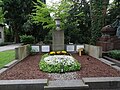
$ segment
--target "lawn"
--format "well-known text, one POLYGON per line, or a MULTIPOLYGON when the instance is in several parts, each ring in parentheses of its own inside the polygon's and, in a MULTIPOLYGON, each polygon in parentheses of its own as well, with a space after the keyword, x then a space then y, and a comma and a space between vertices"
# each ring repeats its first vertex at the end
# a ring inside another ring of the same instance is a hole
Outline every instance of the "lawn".
POLYGON ((0 52, 0 68, 1 68, 6 64, 7 64, 13 60, 15 59, 15 50, 10 50, 6 51, 0 52))

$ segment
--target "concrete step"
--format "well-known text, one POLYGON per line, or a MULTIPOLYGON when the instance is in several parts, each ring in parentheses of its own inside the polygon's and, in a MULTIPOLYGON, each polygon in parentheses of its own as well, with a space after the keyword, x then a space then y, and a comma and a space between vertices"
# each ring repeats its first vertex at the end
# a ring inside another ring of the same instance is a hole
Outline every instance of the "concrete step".
POLYGON ((81 80, 53 80, 55 81, 50 81, 48 82, 48 86, 46 86, 45 85, 44 90, 88 90, 89 89, 88 85, 84 84, 85 83, 81 80))

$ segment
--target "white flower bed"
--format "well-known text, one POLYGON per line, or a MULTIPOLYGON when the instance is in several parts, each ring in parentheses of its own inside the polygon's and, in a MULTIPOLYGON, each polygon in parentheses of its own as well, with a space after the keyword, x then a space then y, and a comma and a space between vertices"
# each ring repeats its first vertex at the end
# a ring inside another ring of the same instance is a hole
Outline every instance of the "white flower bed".
POLYGON ((72 56, 64 55, 52 55, 54 56, 49 56, 44 58, 44 60, 47 64, 52 65, 56 65, 60 63, 61 64, 66 65, 70 65, 75 64, 75 60, 72 56))
POLYGON ((67 55, 54 55, 44 54, 41 59, 39 64, 40 68, 40 70, 47 72, 51 72, 50 73, 52 72, 57 73, 64 72, 73 71, 80 70, 81 65, 80 64, 78 61, 71 56, 67 55))

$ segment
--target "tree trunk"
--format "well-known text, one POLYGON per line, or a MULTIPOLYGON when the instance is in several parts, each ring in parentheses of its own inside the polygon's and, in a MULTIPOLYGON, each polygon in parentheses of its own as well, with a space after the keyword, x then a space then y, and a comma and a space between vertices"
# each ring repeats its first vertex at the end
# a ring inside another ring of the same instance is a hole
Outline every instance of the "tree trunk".
POLYGON ((20 42, 19 37, 19 35, 17 27, 14 25, 13 32, 14 30, 14 41, 15 43, 19 43, 20 42))

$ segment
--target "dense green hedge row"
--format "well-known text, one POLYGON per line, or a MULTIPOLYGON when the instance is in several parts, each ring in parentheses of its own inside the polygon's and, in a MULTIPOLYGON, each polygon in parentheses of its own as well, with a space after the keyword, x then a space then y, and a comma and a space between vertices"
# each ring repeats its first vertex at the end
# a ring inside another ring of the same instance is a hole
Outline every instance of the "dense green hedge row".
POLYGON ((116 59, 120 60, 120 50, 113 50, 108 52, 108 56, 113 58, 116 59))

